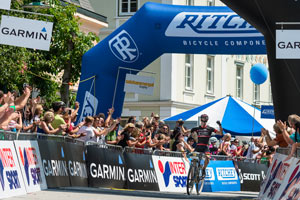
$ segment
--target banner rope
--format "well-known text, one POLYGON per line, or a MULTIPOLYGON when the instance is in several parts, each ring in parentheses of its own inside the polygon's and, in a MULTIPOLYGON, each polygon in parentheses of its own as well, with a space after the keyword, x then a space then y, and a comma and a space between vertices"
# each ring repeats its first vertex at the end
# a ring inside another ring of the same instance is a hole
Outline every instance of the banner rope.
MULTIPOLYGON (((40 78, 42 78, 42 79, 54 82, 58 82, 57 81, 47 78, 41 76, 30 71, 26 71, 26 73, 28 73, 40 78)), ((79 82, 80 83, 87 81, 96 77, 96 75, 95 75, 93 76, 92 76, 79 82)), ((71 83, 62 82, 62 84, 69 84, 71 83)))

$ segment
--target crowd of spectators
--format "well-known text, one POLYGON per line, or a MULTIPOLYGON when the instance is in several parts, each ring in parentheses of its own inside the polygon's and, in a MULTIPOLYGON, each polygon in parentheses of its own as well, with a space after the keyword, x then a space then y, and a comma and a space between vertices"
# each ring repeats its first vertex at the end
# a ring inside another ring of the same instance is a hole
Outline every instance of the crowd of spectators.
MULTIPOLYGON (((193 152, 196 147, 198 137, 189 130, 185 128, 183 120, 177 120, 175 127, 170 128, 168 124, 161 120, 159 115, 152 113, 150 117, 144 117, 141 121, 137 121, 135 116, 130 117, 122 127, 120 126, 121 118, 113 119, 114 108, 110 108, 106 114, 100 113, 95 116, 88 116, 81 122, 76 124, 80 105, 77 101, 73 107, 67 107, 63 101, 52 102, 52 108, 44 112, 44 108, 40 97, 34 98, 30 98, 31 94, 31 87, 27 85, 23 89, 23 94, 18 96, 16 93, 7 92, 6 94, 0 91, 0 129, 5 131, 35 133, 41 133, 53 135, 62 135, 80 139, 86 142, 91 141, 101 144, 118 145, 124 148, 126 146, 138 148, 153 149, 164 151, 193 152)), ((230 134, 228 133, 218 140, 215 136, 210 138, 209 150, 212 155, 231 157, 244 158, 250 162, 254 160, 263 163, 270 163, 277 147, 283 147, 292 146, 292 150, 287 160, 291 157, 299 145, 300 137, 299 133, 300 125, 300 117, 296 115, 290 115, 287 123, 280 121, 274 124, 274 130, 276 134, 276 138, 272 139, 267 129, 262 129, 260 138, 251 138, 250 142, 241 142, 236 138, 232 138, 230 134)))

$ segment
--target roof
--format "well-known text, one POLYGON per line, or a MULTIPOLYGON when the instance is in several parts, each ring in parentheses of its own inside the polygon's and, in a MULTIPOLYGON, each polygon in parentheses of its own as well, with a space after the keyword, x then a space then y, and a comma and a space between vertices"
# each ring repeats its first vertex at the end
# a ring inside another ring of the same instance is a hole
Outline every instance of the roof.
POLYGON ((95 11, 91 5, 90 0, 63 0, 61 1, 66 2, 74 4, 80 7, 77 8, 77 12, 84 15, 100 21, 106 23, 107 23, 107 17, 95 12, 95 11))

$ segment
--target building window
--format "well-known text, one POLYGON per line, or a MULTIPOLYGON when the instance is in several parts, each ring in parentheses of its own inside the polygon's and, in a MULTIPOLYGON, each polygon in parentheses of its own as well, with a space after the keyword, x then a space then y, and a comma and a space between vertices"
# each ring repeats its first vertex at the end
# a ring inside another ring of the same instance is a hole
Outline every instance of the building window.
POLYGON ((188 5, 193 6, 194 4, 194 0, 186 0, 186 5, 188 5))
POLYGON ((236 72, 236 96, 237 98, 242 99, 243 97, 243 66, 241 66, 237 65, 236 72))
POLYGON ((215 6, 215 0, 207 0, 207 6, 215 6))
POLYGON ((119 15, 132 15, 137 11, 138 5, 138 0, 119 0, 119 15))
POLYGON ((207 59, 207 68, 206 72, 207 71, 206 75, 207 77, 207 83, 206 92, 212 94, 214 93, 214 57, 210 56, 208 56, 207 59))
POLYGON ((253 98, 254 96, 253 100, 255 105, 259 104, 260 102, 260 86, 256 84, 254 84, 254 89, 253 96, 254 94, 253 98))
POLYGON ((193 90, 193 59, 191 54, 186 54, 185 59, 185 89, 188 90, 193 90))
POLYGON ((273 103, 272 90, 271 85, 271 81, 269 84, 269 102, 273 103))

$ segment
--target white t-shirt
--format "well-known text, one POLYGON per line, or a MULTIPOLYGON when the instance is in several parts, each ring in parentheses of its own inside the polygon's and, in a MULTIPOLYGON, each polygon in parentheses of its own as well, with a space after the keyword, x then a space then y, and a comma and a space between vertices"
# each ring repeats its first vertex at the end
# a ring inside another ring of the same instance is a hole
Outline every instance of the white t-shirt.
POLYGON ((247 152, 246 158, 251 159, 255 159, 259 152, 258 152, 254 154, 253 153, 252 151, 255 150, 256 151, 260 148, 258 147, 253 143, 254 144, 251 144, 247 152))
POLYGON ((97 141, 95 135, 94 130, 96 129, 92 126, 88 127, 86 126, 82 126, 77 133, 77 135, 82 134, 80 133, 85 133, 86 135, 82 137, 79 138, 85 141, 85 142, 89 141, 93 141, 95 142, 97 141))

